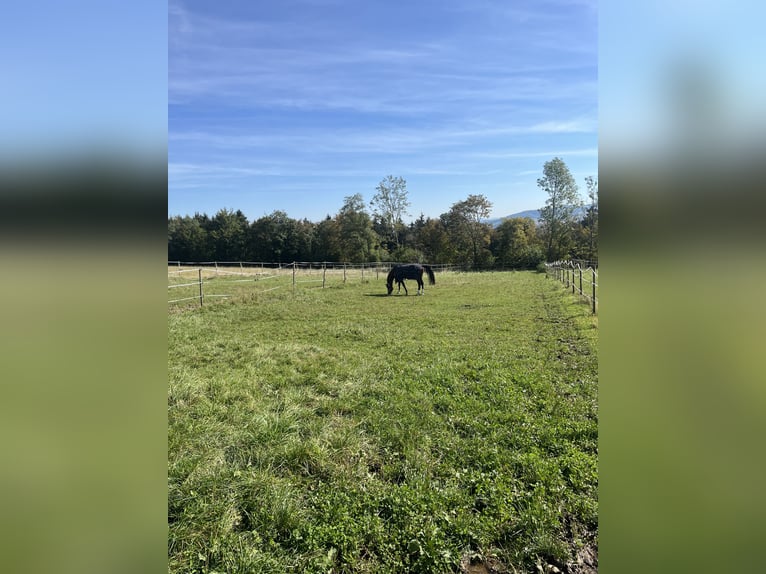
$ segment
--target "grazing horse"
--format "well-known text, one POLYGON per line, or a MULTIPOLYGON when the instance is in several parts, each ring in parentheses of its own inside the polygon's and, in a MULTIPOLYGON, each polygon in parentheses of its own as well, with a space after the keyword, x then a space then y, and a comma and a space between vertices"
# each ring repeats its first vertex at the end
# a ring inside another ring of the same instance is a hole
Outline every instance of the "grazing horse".
POLYGON ((423 273, 426 272, 429 279, 429 284, 434 285, 435 281, 434 273, 430 266, 417 264, 409 264, 405 265, 395 265, 388 274, 386 286, 388 291, 388 296, 392 293, 394 280, 399 285, 398 294, 403 286, 407 296, 408 294, 407 288, 404 282, 405 279, 416 279, 418 286, 418 295, 424 294, 424 290, 423 273))

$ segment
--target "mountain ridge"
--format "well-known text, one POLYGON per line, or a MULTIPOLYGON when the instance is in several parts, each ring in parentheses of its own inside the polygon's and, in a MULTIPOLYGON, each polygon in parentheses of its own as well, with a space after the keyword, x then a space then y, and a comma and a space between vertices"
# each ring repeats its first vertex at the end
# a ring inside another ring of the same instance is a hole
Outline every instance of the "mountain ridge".
MULTIPOLYGON (((493 227, 497 227, 503 220, 511 218, 522 218, 527 217, 534 220, 536 224, 539 223, 540 215, 540 209, 533 209, 531 210, 526 210, 518 212, 505 216, 486 220, 485 223, 490 223, 493 227)), ((576 209, 575 212, 575 216, 579 219, 583 218, 587 212, 587 207, 583 206, 576 209)))

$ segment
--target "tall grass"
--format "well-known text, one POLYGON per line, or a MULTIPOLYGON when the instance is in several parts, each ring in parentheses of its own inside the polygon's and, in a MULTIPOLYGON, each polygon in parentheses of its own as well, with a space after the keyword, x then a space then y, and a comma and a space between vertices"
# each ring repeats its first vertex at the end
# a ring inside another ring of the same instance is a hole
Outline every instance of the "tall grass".
POLYGON ((192 308, 169 314, 169 572, 457 572, 471 563, 478 568, 525 572, 550 565, 572 570, 585 549, 592 556, 597 548, 597 326, 587 308, 562 291, 559 284, 537 273, 443 274, 424 296, 386 296, 383 281, 355 281, 326 288, 249 293, 199 309, 192 308))

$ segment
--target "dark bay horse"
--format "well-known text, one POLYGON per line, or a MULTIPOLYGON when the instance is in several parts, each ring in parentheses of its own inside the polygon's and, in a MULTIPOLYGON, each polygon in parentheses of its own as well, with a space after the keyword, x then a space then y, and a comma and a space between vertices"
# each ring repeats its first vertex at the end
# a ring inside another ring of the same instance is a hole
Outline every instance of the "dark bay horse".
POLYGON ((388 296, 392 293, 394 280, 399 286, 398 293, 400 292, 402 285, 405 289, 406 296, 408 293, 405 283, 405 279, 413 279, 417 281, 418 287, 418 295, 424 294, 424 289, 423 272, 427 273, 429 280, 429 284, 434 285, 435 281, 434 273, 431 267, 427 265, 415 264, 408 264, 404 265, 395 265, 388 274, 386 286, 388 291, 388 296))

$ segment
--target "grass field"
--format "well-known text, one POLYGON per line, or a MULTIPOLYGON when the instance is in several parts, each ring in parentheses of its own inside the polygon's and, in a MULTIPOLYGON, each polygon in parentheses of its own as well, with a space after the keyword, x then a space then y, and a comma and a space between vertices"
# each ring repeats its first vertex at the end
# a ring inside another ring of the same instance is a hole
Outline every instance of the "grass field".
POLYGON ((247 292, 205 307, 174 308, 169 315, 168 470, 169 572, 556 572, 587 573, 597 561, 597 320, 555 281, 533 272, 468 274, 438 273, 436 286, 427 286, 426 296, 402 295, 385 296, 384 279, 333 284, 330 288, 279 289, 266 293, 247 292))

